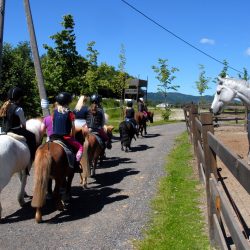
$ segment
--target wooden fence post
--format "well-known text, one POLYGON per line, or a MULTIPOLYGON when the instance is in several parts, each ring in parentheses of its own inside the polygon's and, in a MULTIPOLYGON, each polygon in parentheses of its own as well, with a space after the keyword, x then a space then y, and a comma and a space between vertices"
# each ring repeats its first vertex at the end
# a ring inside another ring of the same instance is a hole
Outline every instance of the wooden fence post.
MULTIPOLYGON (((217 168, 216 157, 215 153, 212 151, 208 144, 208 132, 214 133, 213 121, 213 117, 211 113, 201 113, 200 118, 200 120, 202 124, 202 132, 203 146, 205 162, 205 167, 204 165, 206 181, 205 183, 206 185, 207 204, 208 220, 209 230, 209 234, 211 242, 213 242, 214 236, 214 232, 212 204, 212 199, 210 193, 210 182, 211 172, 215 172, 214 169, 217 168)), ((216 173, 216 177, 217 179, 217 175, 216 173)))
POLYGON ((192 140, 194 148, 194 152, 196 156, 197 154, 197 130, 195 122, 196 117, 198 117, 198 110, 197 106, 193 105, 192 105, 190 110, 191 116, 191 126, 192 140))

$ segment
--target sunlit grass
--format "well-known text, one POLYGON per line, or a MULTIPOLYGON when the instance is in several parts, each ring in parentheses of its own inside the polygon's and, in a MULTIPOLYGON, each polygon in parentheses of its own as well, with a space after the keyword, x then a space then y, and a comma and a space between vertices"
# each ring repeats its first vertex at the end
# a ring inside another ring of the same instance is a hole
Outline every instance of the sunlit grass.
POLYGON ((210 249, 208 237, 205 232, 205 224, 203 216, 199 206, 200 191, 197 188, 199 182, 194 176, 193 169, 191 163, 192 157, 191 146, 188 142, 188 138, 187 133, 185 133, 177 138, 175 147, 169 155, 167 159, 166 168, 167 175, 160 180, 158 190, 156 197, 152 202, 151 219, 146 231, 144 233, 144 239, 140 241, 135 241, 135 247, 142 250, 147 249, 158 249, 156 250, 165 249, 184 249, 210 249))

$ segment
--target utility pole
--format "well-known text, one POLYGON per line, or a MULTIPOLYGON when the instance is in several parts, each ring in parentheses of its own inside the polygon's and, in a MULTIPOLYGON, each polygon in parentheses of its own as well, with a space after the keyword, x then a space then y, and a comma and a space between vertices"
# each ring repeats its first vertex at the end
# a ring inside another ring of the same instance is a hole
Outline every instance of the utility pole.
POLYGON ((4 23, 5 7, 5 0, 0 0, 0 87, 2 84, 2 57, 3 43, 3 39, 4 23))
POLYGON ((41 67, 37 44, 34 27, 32 17, 29 0, 24 0, 25 13, 26 15, 29 33, 30 35, 30 40, 31 48, 33 56, 35 70, 38 83, 39 94, 40 96, 41 102, 41 106, 43 111, 43 115, 45 116, 49 114, 49 103, 47 99, 47 96, 44 84, 44 80, 41 67))

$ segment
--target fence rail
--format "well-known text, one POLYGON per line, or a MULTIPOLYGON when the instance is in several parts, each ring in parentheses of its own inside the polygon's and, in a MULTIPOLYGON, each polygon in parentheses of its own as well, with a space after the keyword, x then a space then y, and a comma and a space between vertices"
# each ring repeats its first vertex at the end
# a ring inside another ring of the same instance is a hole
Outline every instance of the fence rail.
POLYGON ((200 180, 205 184, 206 188, 207 205, 208 217, 209 233, 211 244, 223 249, 231 249, 233 244, 237 249, 250 249, 249 238, 249 230, 242 215, 230 194, 224 182, 223 178, 221 178, 219 169, 217 163, 218 158, 222 161, 225 166, 238 181, 243 188, 250 194, 250 167, 235 154, 219 141, 214 134, 214 118, 212 114, 207 112, 198 114, 198 107, 192 104, 183 108, 187 130, 189 135, 190 141, 193 145, 194 150, 197 160, 197 164, 200 180))

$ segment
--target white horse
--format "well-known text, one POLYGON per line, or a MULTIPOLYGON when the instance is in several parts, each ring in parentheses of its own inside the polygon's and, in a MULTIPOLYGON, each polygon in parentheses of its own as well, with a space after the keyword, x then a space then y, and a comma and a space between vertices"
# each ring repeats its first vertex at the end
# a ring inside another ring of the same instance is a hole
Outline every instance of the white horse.
POLYGON ((211 111, 215 114, 216 114, 220 113, 224 106, 226 104, 230 102, 235 98, 236 98, 240 99, 243 103, 249 107, 250 107, 250 82, 244 80, 231 78, 222 78, 218 77, 218 84, 214 98, 214 99, 211 106, 211 111))
MULTIPOLYGON (((18 173, 20 178, 21 184, 20 190, 18 194, 18 201, 21 207, 25 203, 24 199, 25 187, 27 179, 27 174, 26 169, 30 170, 32 163, 30 157, 30 152, 24 137, 20 136, 11 133, 9 134, 1 134, 0 137, 0 194, 3 189, 9 182, 14 173, 18 173)), ((42 136, 41 127, 42 119, 31 119, 26 122, 26 128, 30 131, 34 133, 36 137, 36 142, 38 146, 41 142, 42 136)), ((0 201, 0 218, 1 220, 2 207, 0 201)))
MULTIPOLYGON (((215 114, 219 114, 222 110, 225 105, 230 102, 235 98, 237 98, 243 102, 249 109, 250 105, 250 82, 241 79, 227 78, 222 78, 218 77, 218 84, 212 105, 210 110, 215 114)), ((250 164, 250 124, 248 124, 248 140, 249 144, 248 159, 248 164, 250 164)), ((247 116, 248 122, 250 119, 250 113, 248 113, 248 118, 247 116)))

